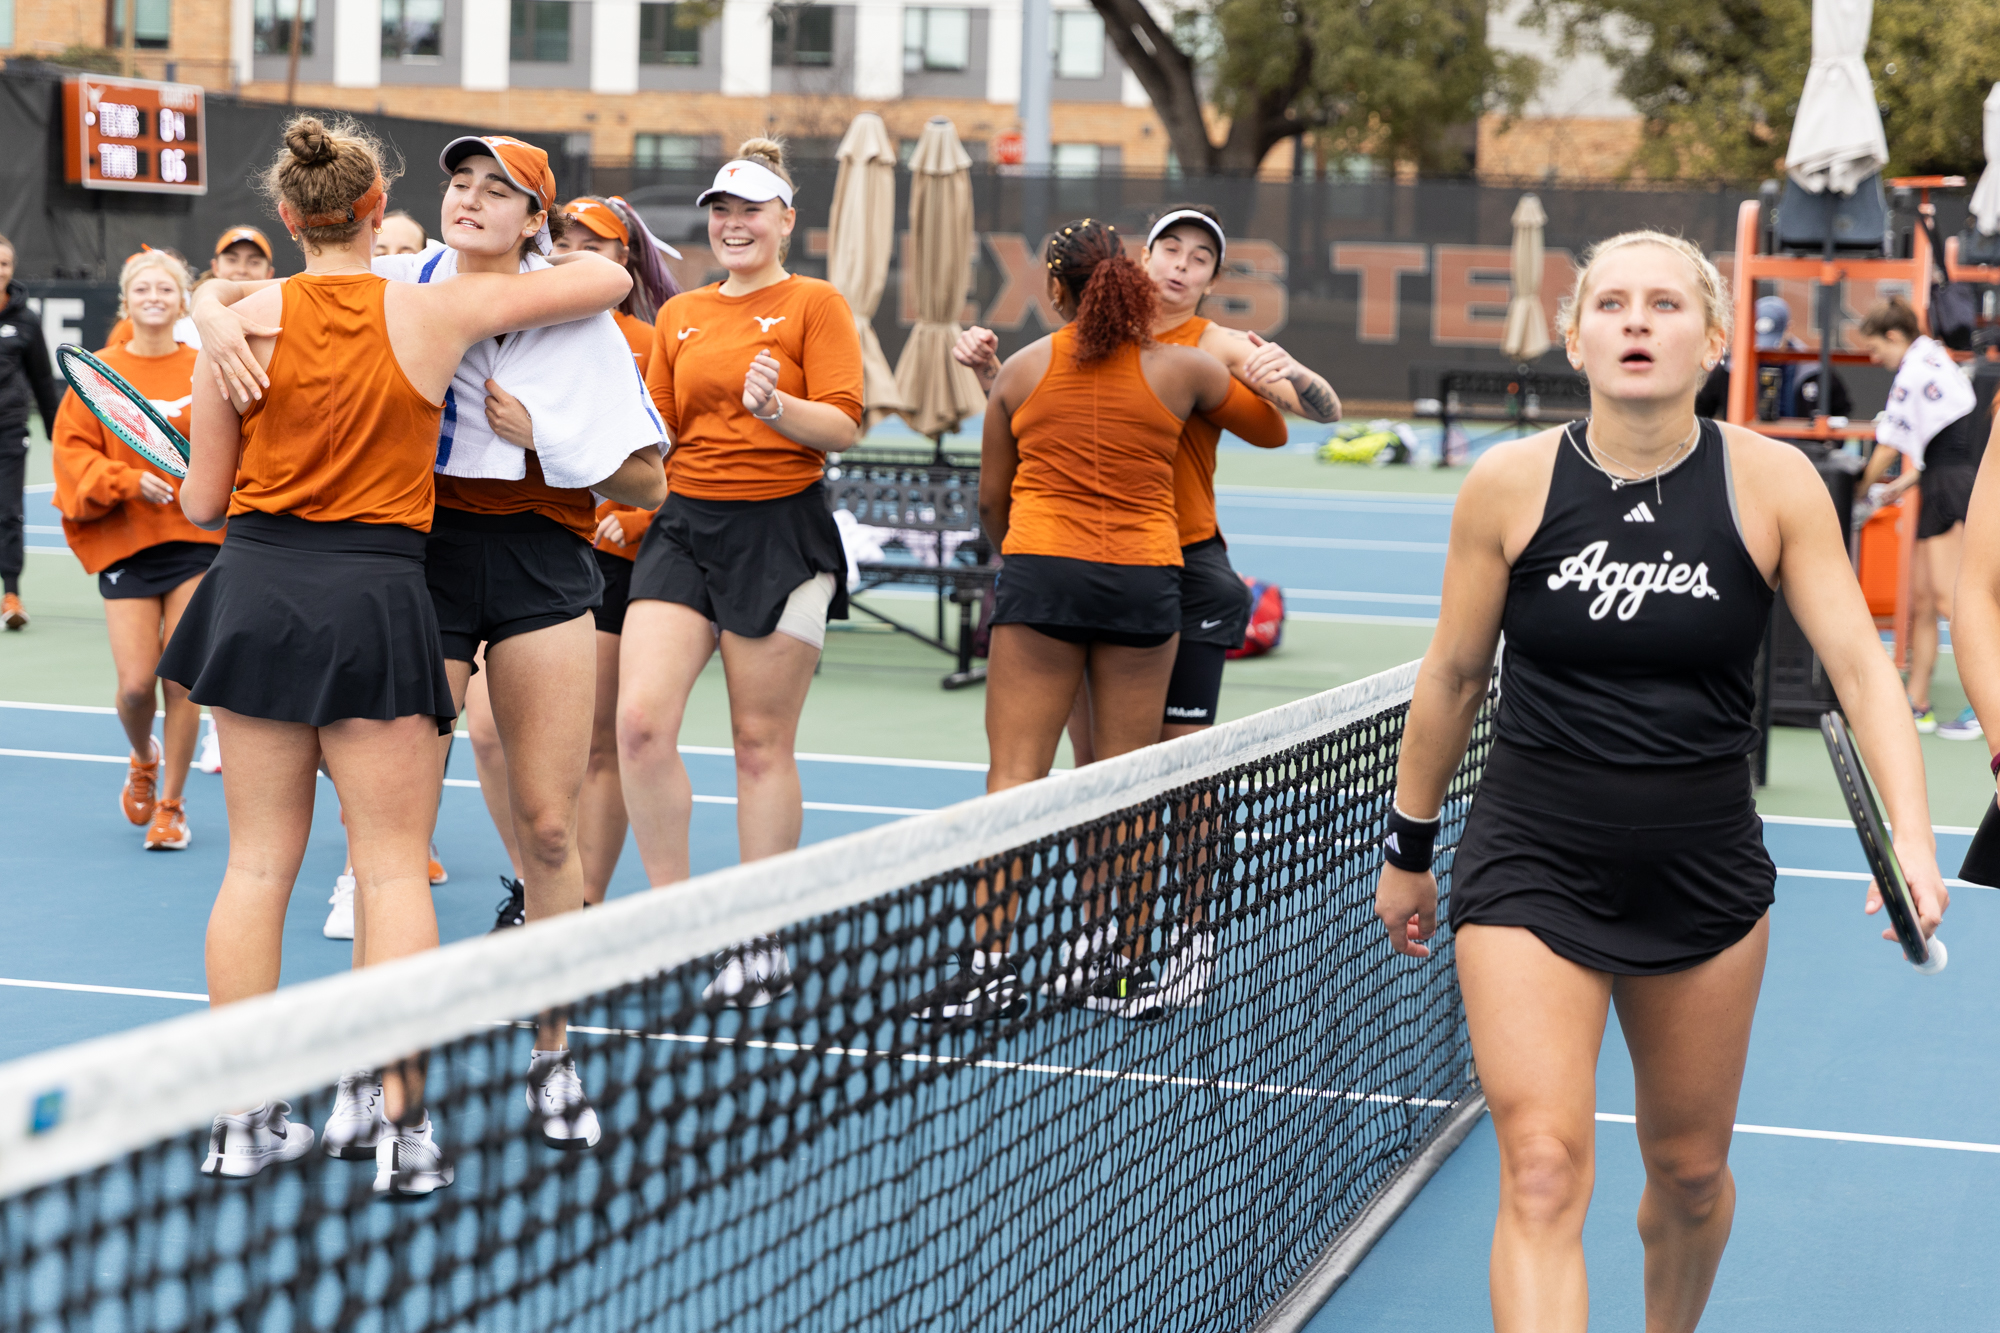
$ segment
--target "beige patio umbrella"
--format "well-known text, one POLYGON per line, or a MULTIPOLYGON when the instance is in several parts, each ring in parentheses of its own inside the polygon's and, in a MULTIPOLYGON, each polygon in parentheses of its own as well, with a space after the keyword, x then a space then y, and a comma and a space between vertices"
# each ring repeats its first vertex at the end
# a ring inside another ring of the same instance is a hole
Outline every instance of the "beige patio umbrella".
POLYGON ((914 430, 937 440, 983 409, 985 400, 973 371, 956 363, 951 354, 970 281, 974 239, 970 159, 948 118, 935 117, 927 121, 909 165, 913 175, 909 212, 911 240, 903 282, 912 283, 918 319, 901 353, 896 373, 897 386, 904 403, 903 415, 914 430))
POLYGON ((1536 194, 1523 194, 1512 216, 1511 291, 1502 343, 1503 354, 1517 362, 1528 362, 1542 355, 1551 345, 1540 293, 1544 261, 1544 229, 1548 220, 1536 194))
POLYGON ((869 429, 904 406, 894 375, 871 323, 885 289, 894 242, 895 145, 879 115, 867 111, 856 117, 837 149, 838 170, 830 212, 828 279, 843 295, 852 309, 863 350, 863 428, 869 429))

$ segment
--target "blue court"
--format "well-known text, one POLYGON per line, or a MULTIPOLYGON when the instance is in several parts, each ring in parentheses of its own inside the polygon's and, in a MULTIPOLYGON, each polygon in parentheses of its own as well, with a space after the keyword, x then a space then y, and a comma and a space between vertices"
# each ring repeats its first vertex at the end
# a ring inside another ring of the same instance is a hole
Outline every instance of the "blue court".
MULTIPOLYGON (((1734 1233, 1703 1328, 1725 1331, 1999 1327, 2000 1169, 2000 1034, 1994 1030, 2000 903, 1991 891, 1959 885, 1945 929, 1954 960, 1943 976, 1919 978, 1859 913, 1865 875, 1856 836, 1842 820, 1769 820, 1765 838, 1783 874, 1733 1159, 1740 1195, 1734 1233)), ((0 706, 0 799, 7 811, 15 930, 0 942, 0 991, 14 1020, 0 1036, 0 1059, 185 1013, 203 1000, 202 933, 227 850, 220 778, 191 773, 187 792, 195 842, 185 853, 147 854, 116 806, 124 740, 108 709, 0 706)), ((1237 568, 1284 585, 1293 614, 1358 623, 1424 624, 1434 618, 1450 512, 1449 496, 1228 489, 1219 505, 1237 568)), ((1489 1328, 1485 1259, 1496 1198, 1497 1161, 1490 1126, 1480 1125, 1311 1326, 1315 1331, 1489 1328)), ((1613 1019, 1600 1067, 1598 1184, 1587 1236, 1596 1322, 1605 1328, 1641 1325, 1640 1250, 1632 1222, 1642 1181, 1630 1122, 1632 1078, 1613 1019)), ((979 794, 982 765, 819 755, 802 760, 806 839, 814 842, 979 794)), ((489 928, 505 862, 474 783, 468 745, 458 745, 444 796, 437 841, 452 879, 434 892, 446 941, 489 928)), ((287 923, 285 983, 345 970, 349 948, 319 933, 344 851, 329 784, 287 923)), ((735 861, 733 766, 726 751, 688 753, 696 795, 692 855, 697 873, 735 861)), ((612 893, 644 890, 637 852, 628 845, 612 893)), ((1966 830, 1939 833, 1947 875, 1964 853, 1966 830)), ((60 547, 60 535, 37 531, 30 544, 60 547)), ((1276 1191, 1260 1207, 1295 1206, 1276 1191)))

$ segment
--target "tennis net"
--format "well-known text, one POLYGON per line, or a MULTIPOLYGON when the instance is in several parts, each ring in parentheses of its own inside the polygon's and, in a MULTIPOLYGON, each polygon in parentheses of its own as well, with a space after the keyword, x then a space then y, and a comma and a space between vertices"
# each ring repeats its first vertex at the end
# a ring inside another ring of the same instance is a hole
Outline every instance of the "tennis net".
MULTIPOLYGON (((1446 936, 1428 964, 1393 954, 1371 907, 1414 663, 1353 685, 1102 764, 539 925, 12 1063, 0 1077, 0 1327, 9 1330, 929 1330, 1298 1328, 1480 1112, 1446 936), (372 1166, 312 1156, 235 1183, 198 1174, 216 1112, 287 1097, 296 1123, 323 1124, 338 1078, 428 1050, 429 1109, 458 1179, 421 1203, 374 1203, 372 1166), (536 1013, 566 1011, 578 1066, 605 1128, 594 1152, 559 1153, 535 1138, 523 1089, 536 1013), (720 952, 766 936, 783 945, 793 971, 790 993, 748 1011, 704 1000, 720 952), (973 947, 1011 962, 1017 980, 989 1020, 936 1016, 973 947)), ((1441 883, 1492 732, 1490 700, 1444 810, 1441 883)))

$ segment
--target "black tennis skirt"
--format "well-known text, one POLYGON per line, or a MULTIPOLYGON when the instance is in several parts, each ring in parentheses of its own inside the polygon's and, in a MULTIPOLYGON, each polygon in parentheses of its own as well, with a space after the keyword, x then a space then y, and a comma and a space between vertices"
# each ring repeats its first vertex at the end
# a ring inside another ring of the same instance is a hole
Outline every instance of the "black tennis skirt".
POLYGON ((100 596, 107 600, 163 597, 191 579, 200 577, 210 568, 220 548, 217 544, 189 541, 172 541, 154 545, 133 553, 98 574, 100 596))
POLYGON ((592 611, 596 629, 600 632, 621 636, 629 599, 635 561, 613 553, 593 548, 593 555, 604 581, 604 590, 600 602, 592 611))
POLYGON ((425 534, 409 528, 348 522, 321 523, 251 512, 231 519, 221 551, 194 594, 160 662, 159 675, 187 686, 193 701, 260 718, 318 726, 353 718, 388 720, 411 715, 432 715, 445 735, 455 719, 433 603, 425 580, 425 534))
POLYGON ((837 584, 828 619, 848 619, 845 553, 821 483, 816 482, 795 495, 760 501, 717 501, 670 494, 646 532, 632 572, 628 601, 659 600, 688 605, 725 630, 743 637, 762 638, 774 632, 792 592, 821 572, 834 573, 837 584))
POLYGON ((1924 470, 1919 484, 1920 498, 1917 537, 1923 539, 1944 535, 1955 525, 1965 521, 1978 469, 1976 465, 1946 464, 1924 470))
POLYGON ((1763 843, 1746 760, 1673 765, 1610 765, 1499 742, 1487 761, 1453 864, 1449 911, 1453 928, 1471 924, 1526 927, 1558 955, 1589 968, 1621 975, 1663 975, 1696 966, 1744 938, 1774 902, 1775 868, 1763 843))
POLYGON ((1182 548, 1183 570, 1181 585, 1181 643, 1213 644, 1228 650, 1242 647, 1252 611, 1251 591, 1231 565, 1224 539, 1219 535, 1182 548))
POLYGON ((1182 567, 1178 566, 1122 565, 1064 557, 1021 553, 1005 556, 996 583, 993 624, 1020 623, 1061 641, 1149 648, 1163 644, 1181 630, 1182 567))

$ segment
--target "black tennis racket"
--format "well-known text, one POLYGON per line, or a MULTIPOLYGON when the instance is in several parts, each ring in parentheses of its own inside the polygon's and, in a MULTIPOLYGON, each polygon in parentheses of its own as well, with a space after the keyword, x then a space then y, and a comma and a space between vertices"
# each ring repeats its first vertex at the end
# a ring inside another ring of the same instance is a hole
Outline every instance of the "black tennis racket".
POLYGON ((1889 919, 1907 960, 1924 976, 1943 971, 1949 958, 1942 940, 1934 935, 1926 941, 1921 929, 1917 906, 1895 853, 1881 808, 1841 714, 1829 710, 1821 715, 1820 726, 1833 767, 1889 919))
POLYGON ((71 343, 58 346, 56 359, 60 373, 96 418, 128 447, 165 472, 179 479, 187 476, 189 444, 152 405, 148 399, 96 356, 71 343))

